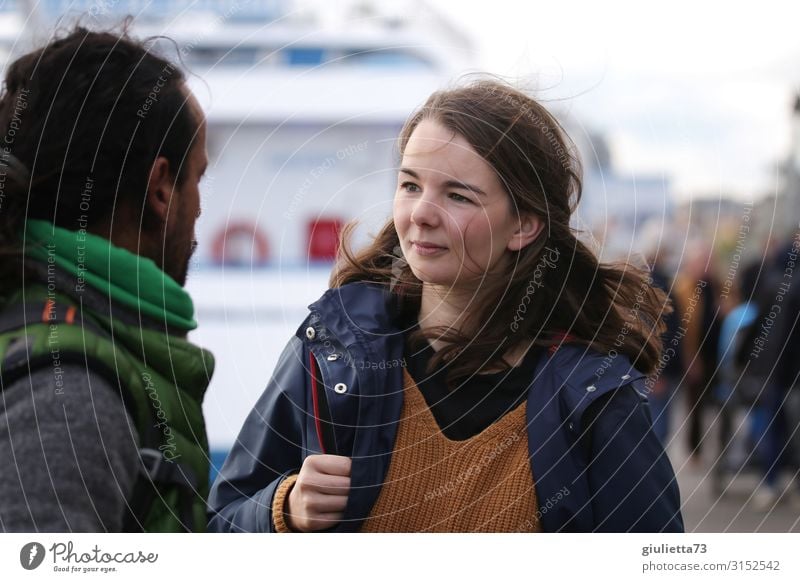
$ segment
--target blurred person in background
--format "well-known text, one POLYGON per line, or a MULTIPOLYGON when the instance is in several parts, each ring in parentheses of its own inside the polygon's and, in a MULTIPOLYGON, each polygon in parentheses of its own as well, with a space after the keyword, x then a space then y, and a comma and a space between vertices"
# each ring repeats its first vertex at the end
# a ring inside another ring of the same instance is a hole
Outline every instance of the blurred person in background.
POLYGON ((497 81, 480 81, 434 94, 407 122, 399 138, 401 158, 392 216, 368 247, 354 253, 346 231, 341 255, 326 292, 288 343, 263 394, 248 417, 211 491, 210 530, 227 532, 400 531, 472 532, 639 531, 683 531, 679 492, 672 467, 653 429, 644 383, 659 361, 665 295, 651 286, 646 273, 628 265, 602 265, 569 226, 582 189, 580 167, 566 136, 554 117, 529 96, 497 81))
POLYGON ((755 400, 745 395, 747 388, 742 380, 742 372, 737 361, 737 356, 743 348, 746 336, 758 320, 759 309, 756 291, 761 267, 760 263, 753 263, 743 267, 738 277, 739 285, 735 306, 724 319, 721 325, 718 349, 719 371, 718 382, 714 391, 715 399, 720 407, 719 420, 720 452, 712 470, 714 491, 718 494, 722 494, 726 488, 725 474, 738 474, 751 460, 755 444, 758 439, 754 438, 755 422, 753 407, 755 400), (733 425, 738 412, 743 412, 746 416, 744 435, 733 434, 733 425))
POLYGON ((214 365, 211 354, 187 341, 186 333, 195 327, 192 300, 183 288, 194 245, 194 227, 200 208, 198 185, 207 164, 204 115, 177 67, 126 35, 78 29, 8 64, 0 104, 0 123, 4 136, 0 160, 0 254, 0 452, 0 530, 56 532, 175 531, 204 530, 209 473, 208 448, 201 405, 214 365))
POLYGON ((683 371, 682 353, 679 333, 680 321, 673 297, 673 279, 667 265, 669 252, 666 241, 662 237, 664 224, 660 222, 650 222, 644 228, 639 240, 638 246, 647 263, 654 286, 664 291, 668 299, 662 312, 662 317, 666 325, 666 330, 662 337, 664 348, 655 374, 648 378, 647 384, 649 389, 648 396, 653 417, 654 430, 663 445, 667 446, 671 428, 672 408, 683 371))
POLYGON ((794 485, 791 499, 795 508, 800 508, 800 306, 800 252, 800 233, 796 233, 787 248, 784 272, 784 281, 790 281, 791 285, 784 302, 784 315, 781 322, 780 341, 783 346, 783 350, 779 360, 775 379, 786 391, 783 403, 783 407, 786 430, 786 440, 788 465, 793 473, 794 485))
POLYGON ((685 370, 682 385, 685 390, 689 421, 688 446, 691 463, 696 466, 700 465, 705 428, 703 416, 711 395, 715 381, 719 340, 719 326, 718 305, 712 265, 711 251, 704 241, 695 239, 688 241, 673 288, 673 297, 678 311, 681 342, 682 362, 685 370))
MULTIPOLYGON (((787 470, 795 476, 800 465, 797 458, 798 406, 797 386, 800 369, 797 362, 798 346, 797 323, 800 305, 798 286, 793 280, 800 248, 800 238, 796 237, 786 245, 781 245, 766 256, 762 264, 758 264, 759 278, 753 302, 757 311, 755 319, 743 336, 736 357, 739 390, 744 395, 745 403, 751 403, 757 456, 762 466, 763 478, 752 499, 755 508, 767 510, 780 500, 783 490, 780 480, 782 471, 787 470)), ((791 490, 793 504, 798 502, 797 487, 791 490)))

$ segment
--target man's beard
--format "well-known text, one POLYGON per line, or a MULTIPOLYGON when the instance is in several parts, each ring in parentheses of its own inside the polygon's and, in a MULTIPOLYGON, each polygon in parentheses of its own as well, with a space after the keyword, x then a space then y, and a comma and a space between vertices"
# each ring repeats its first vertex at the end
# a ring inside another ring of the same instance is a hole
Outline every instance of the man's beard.
POLYGON ((186 282, 190 262, 193 254, 197 246, 197 242, 194 237, 194 226, 191 220, 179 221, 180 226, 172 233, 165 237, 164 260, 163 270, 167 274, 183 287, 186 282))

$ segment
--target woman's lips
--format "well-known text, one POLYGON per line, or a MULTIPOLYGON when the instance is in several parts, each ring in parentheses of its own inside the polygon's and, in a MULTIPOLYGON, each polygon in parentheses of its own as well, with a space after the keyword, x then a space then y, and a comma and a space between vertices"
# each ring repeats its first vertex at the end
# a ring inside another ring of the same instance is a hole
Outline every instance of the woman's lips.
POLYGON ((412 242, 412 246, 415 251, 419 254, 425 256, 429 256, 448 250, 444 247, 424 243, 412 242))

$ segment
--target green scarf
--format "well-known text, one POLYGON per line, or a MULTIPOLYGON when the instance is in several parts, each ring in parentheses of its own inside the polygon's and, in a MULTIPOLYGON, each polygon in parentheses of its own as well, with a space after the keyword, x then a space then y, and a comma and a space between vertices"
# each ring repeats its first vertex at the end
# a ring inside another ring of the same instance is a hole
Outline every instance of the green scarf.
POLYGON ((56 226, 46 221, 30 219, 26 223, 26 255, 48 264, 52 263, 82 280, 92 287, 106 294, 110 299, 176 328, 187 331, 196 328, 193 303, 187 292, 173 279, 156 266, 153 261, 113 245, 107 239, 82 231, 71 231, 56 226))

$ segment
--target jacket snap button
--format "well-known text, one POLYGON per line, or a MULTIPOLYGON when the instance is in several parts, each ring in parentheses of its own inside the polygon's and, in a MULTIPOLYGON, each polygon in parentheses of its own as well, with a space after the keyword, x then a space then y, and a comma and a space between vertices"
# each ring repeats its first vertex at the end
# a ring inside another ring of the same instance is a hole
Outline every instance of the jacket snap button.
POLYGON ((628 374, 626 374, 621 377, 622 380, 626 380, 630 378, 631 376, 628 374))
POLYGON ((588 392, 593 392, 597 389, 596 388, 594 385, 591 385, 586 388, 587 393, 588 392))
POLYGON ((347 390, 347 386, 343 383, 337 383, 334 387, 334 391, 339 394, 344 394, 347 390))
POLYGON ((332 354, 327 356, 327 360, 330 361, 334 361, 338 360, 338 354, 332 354))
POLYGON ((571 421, 568 426, 569 430, 573 430, 574 426, 574 425, 571 421))
POLYGON ((309 326, 306 330, 306 336, 309 340, 313 340, 314 339, 316 334, 314 328, 309 326))

